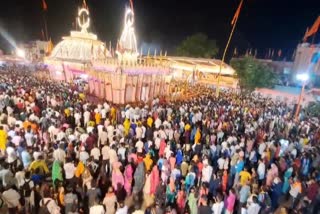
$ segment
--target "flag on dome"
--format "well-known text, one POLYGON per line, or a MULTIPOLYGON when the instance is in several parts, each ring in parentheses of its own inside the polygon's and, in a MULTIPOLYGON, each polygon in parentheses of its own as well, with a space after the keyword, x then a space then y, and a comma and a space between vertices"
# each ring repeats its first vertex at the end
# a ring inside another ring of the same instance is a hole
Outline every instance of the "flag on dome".
POLYGON ((303 40, 306 41, 308 37, 312 36, 312 35, 316 34, 320 27, 320 16, 318 16, 317 20, 315 22, 310 29, 311 30, 307 30, 307 32, 306 32, 303 40))
POLYGON ((42 0, 42 3, 43 11, 47 11, 48 9, 48 8, 47 4, 45 0, 42 0))

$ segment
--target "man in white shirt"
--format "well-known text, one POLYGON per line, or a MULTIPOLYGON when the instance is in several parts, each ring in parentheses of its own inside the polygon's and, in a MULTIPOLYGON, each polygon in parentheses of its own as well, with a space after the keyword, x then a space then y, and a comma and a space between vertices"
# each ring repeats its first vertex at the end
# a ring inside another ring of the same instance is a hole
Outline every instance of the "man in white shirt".
POLYGON ((138 140, 135 145, 135 146, 137 150, 137 152, 142 153, 143 151, 144 144, 143 143, 141 140, 138 140))
POLYGON ((90 120, 90 112, 89 111, 85 111, 84 114, 84 126, 88 126, 87 125, 90 120))
POLYGON ((252 201, 253 202, 248 205, 247 214, 259 214, 259 212, 261 208, 258 202, 258 198, 255 196, 253 196, 252 201))
POLYGON ((13 145, 10 143, 8 147, 6 148, 7 160, 7 161, 9 164, 13 164, 17 159, 17 154, 13 145))
POLYGON ((25 132, 25 136, 26 142, 28 147, 32 147, 34 142, 33 139, 34 141, 34 136, 31 129, 29 130, 27 130, 26 134, 25 132))
POLYGON ((84 147, 82 145, 81 150, 79 156, 79 160, 83 162, 85 164, 88 159, 89 159, 89 155, 88 152, 86 152, 84 147))
POLYGON ((105 211, 104 206, 97 203, 96 204, 90 207, 89 214, 105 214, 105 211))
POLYGON ((95 161, 99 161, 101 153, 100 154, 100 149, 95 145, 93 149, 91 150, 90 155, 91 156, 93 157, 95 161))
POLYGON ((167 136, 164 130, 163 126, 160 126, 160 130, 158 132, 159 135, 161 140, 167 140, 167 136))
POLYGON ((17 208, 21 206, 19 199, 21 198, 20 194, 15 190, 13 188, 9 188, 9 189, 3 192, 2 195, 0 192, 0 196, 2 199, 6 204, 9 210, 9 213, 13 213, 11 211, 17 210, 17 208))
POLYGON ((3 165, 3 167, 0 171, 0 179, 2 182, 2 186, 5 187, 9 184, 10 184, 11 181, 14 180, 14 176, 10 169, 9 168, 9 164, 5 162, 3 165))
POLYGON ((76 126, 80 126, 81 124, 81 115, 78 111, 74 114, 75 122, 76 126))
POLYGON ((222 197, 219 193, 217 196, 218 197, 214 197, 215 203, 213 204, 212 209, 213 214, 222 214, 222 213, 224 206, 224 201, 222 201, 222 197))
POLYGON ((259 162, 257 170, 258 178, 259 182, 262 182, 263 181, 265 177, 265 173, 266 169, 265 164, 262 159, 259 159, 259 162))
POLYGON ((211 178, 213 169, 212 166, 210 166, 207 159, 205 159, 204 161, 203 159, 204 168, 203 166, 202 175, 202 182, 204 182, 209 183, 211 178))
POLYGON ((60 161, 62 163, 64 163, 65 162, 66 154, 64 150, 63 151, 64 147, 63 143, 60 143, 59 145, 59 149, 58 147, 53 153, 53 156, 55 160, 60 161))
POLYGON ((65 172, 65 176, 66 180, 70 180, 73 179, 75 171, 76 171, 76 166, 75 168, 73 161, 72 163, 70 159, 67 159, 67 162, 65 163, 63 167, 65 172))
POLYGON ((158 129, 159 129, 162 123, 160 119, 158 117, 155 121, 155 128, 158 129))
POLYGON ((137 125, 135 132, 136 130, 136 139, 142 139, 142 135, 143 131, 141 126, 142 126, 139 122, 138 127, 137 125))
POLYGON ((125 202, 119 202, 119 207, 116 212, 115 214, 128 214, 128 207, 123 203, 125 202))

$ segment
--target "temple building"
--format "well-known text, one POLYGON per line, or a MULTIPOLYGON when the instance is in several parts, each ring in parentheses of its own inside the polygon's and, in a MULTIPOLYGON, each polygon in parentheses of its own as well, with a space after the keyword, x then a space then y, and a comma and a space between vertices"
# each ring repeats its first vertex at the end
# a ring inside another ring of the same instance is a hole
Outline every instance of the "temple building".
POLYGON ((221 76, 221 85, 226 87, 237 88, 237 81, 235 77, 235 71, 228 65, 219 60, 211 59, 198 59, 183 57, 167 57, 166 55, 154 56, 143 56, 138 53, 138 49, 134 26, 134 13, 133 8, 126 8, 125 12, 123 29, 114 56, 104 43, 99 40, 97 36, 89 31, 90 23, 90 14, 88 9, 84 7, 78 11, 78 24, 81 30, 79 31, 71 31, 70 36, 65 36, 53 49, 51 53, 43 62, 49 67, 50 78, 54 80, 71 82, 78 79, 83 79, 88 83, 89 93, 113 103, 118 104, 122 104, 142 101, 146 102, 156 97, 169 96, 177 89, 177 81, 189 83, 199 83, 209 85, 213 85, 217 82, 217 78, 220 73, 221 76), (220 66, 222 66, 221 72, 219 73, 220 66))

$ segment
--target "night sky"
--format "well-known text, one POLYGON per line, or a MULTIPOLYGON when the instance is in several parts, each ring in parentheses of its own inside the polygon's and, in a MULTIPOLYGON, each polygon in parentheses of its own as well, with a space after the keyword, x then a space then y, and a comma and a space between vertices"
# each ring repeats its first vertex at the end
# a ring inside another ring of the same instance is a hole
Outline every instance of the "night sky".
MULTIPOLYGON (((173 52, 179 41, 194 33, 201 32, 206 33, 210 39, 216 39, 221 50, 223 49, 231 29, 230 23, 240 0, 133 0, 136 17, 136 31, 139 45, 143 42, 159 44, 163 50, 168 50, 169 54, 173 52)), ((281 49, 285 56, 291 56, 294 49, 303 36, 307 27, 311 26, 320 13, 320 0, 245 0, 230 52, 236 47, 243 53, 248 48, 258 49, 258 53, 262 58, 268 48, 281 49)), ((2 0, 0 8, 0 27, 6 30, 17 42, 40 39, 43 26, 42 0, 2 0)), ((125 6, 130 4, 128 0, 87 0, 92 20, 91 31, 95 32, 102 41, 107 43, 111 40, 114 45, 120 35, 123 24, 123 19, 125 6)), ((82 0, 46 0, 48 7, 47 16, 49 34, 55 44, 60 41, 61 36, 68 35, 73 26, 78 7, 82 4, 82 0)), ((1 36, 0 43, 0 49, 7 49, 7 43, 1 36)), ((315 39, 320 42, 320 31, 315 39)))

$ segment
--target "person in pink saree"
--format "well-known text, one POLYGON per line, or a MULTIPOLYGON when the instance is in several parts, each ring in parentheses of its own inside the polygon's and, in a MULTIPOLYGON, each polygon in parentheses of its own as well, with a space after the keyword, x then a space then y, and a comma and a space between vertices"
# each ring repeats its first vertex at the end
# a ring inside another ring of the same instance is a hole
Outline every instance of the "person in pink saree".
POLYGON ((266 180, 266 184, 267 186, 271 186, 273 182, 274 178, 276 178, 278 175, 278 168, 275 164, 271 164, 271 168, 268 170, 266 180))
POLYGON ((113 166, 112 179, 112 185, 115 191, 117 191, 118 185, 119 184, 121 184, 121 186, 124 186, 124 177, 120 170, 121 163, 119 161, 119 164, 116 164, 116 162, 113 166))
POLYGON ((134 170, 133 165, 134 164, 130 163, 126 166, 124 173, 124 187, 127 193, 127 195, 131 195, 132 189, 133 173, 134 170))
POLYGON ((159 175, 159 171, 157 165, 154 165, 152 169, 150 177, 150 181, 152 185, 151 184, 150 194, 154 195, 156 191, 156 188, 160 182, 159 175))

